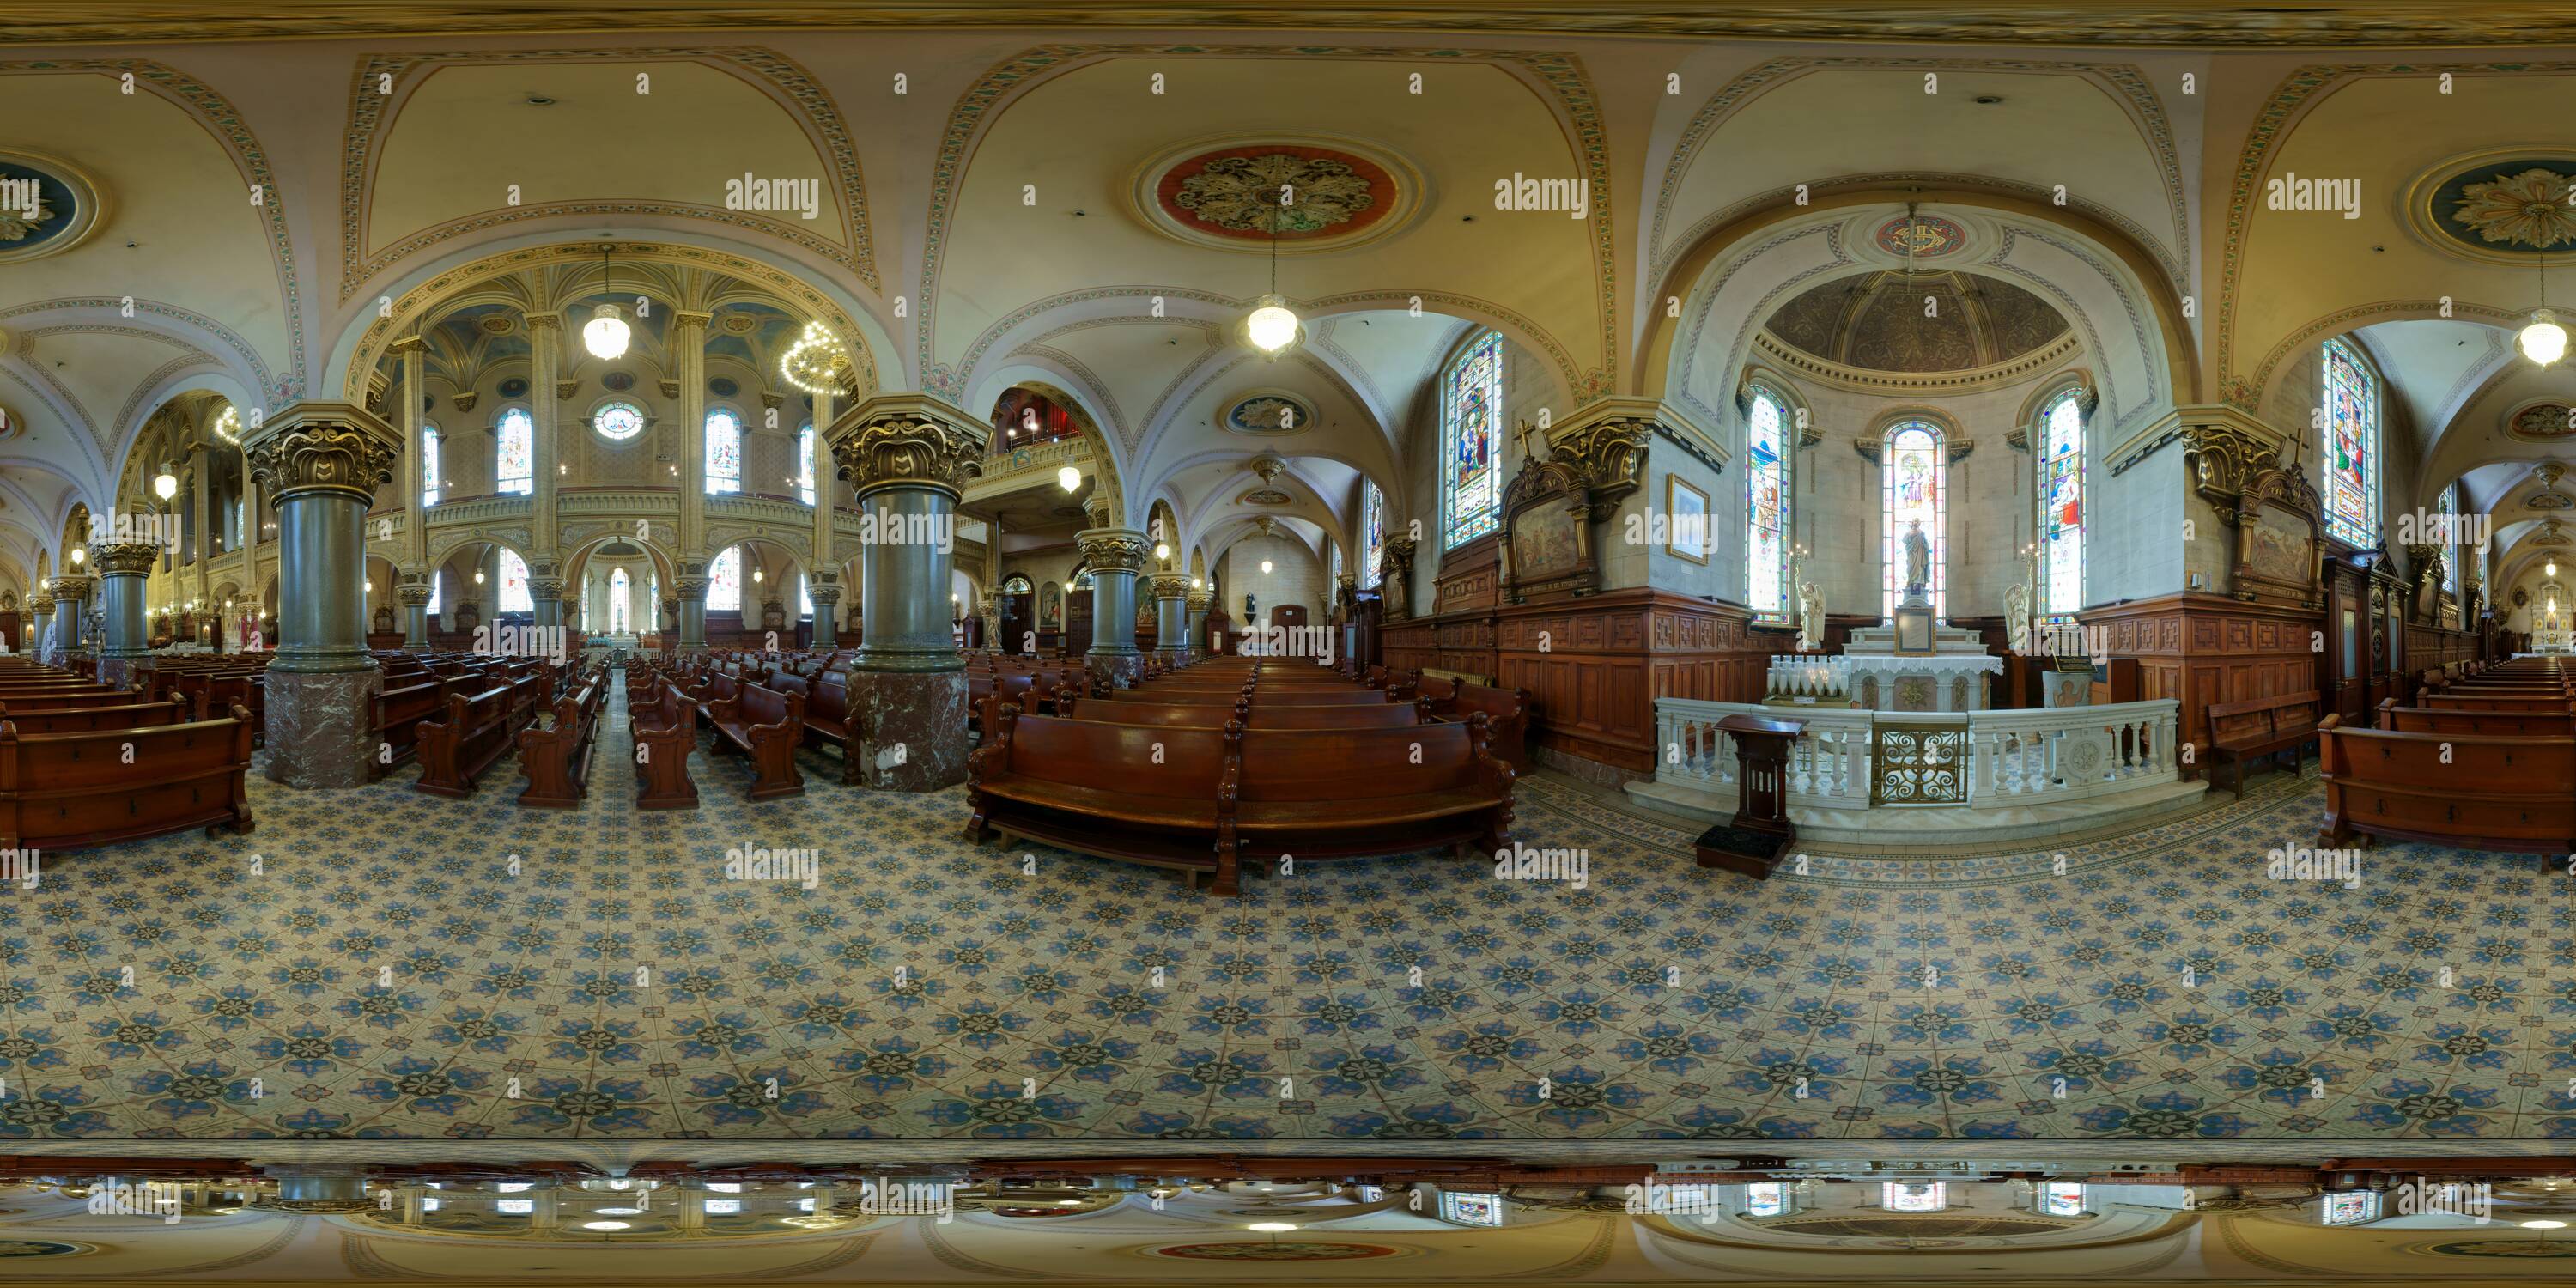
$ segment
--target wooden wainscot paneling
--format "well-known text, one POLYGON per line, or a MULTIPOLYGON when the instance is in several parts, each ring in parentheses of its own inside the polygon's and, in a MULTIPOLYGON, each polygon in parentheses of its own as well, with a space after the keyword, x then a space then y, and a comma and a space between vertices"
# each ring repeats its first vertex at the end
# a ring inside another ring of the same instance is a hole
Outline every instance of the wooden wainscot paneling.
POLYGON ((1497 536, 1490 534, 1466 543, 1442 555, 1439 574, 1435 580, 1435 600, 1432 615, 1438 616, 1465 611, 1490 610, 1500 602, 1500 544, 1497 536))
POLYGON ((2185 593, 2089 610, 2079 614, 2094 655, 2137 659, 2140 669, 2140 699, 2177 698, 2182 741, 2196 749, 2185 776, 2195 776, 2208 740, 2206 708, 2213 704, 2317 689, 2322 613, 2293 606, 2246 603, 2218 595, 2185 593))
POLYGON ((1497 683, 1531 693, 1535 739, 1543 763, 1606 784, 1653 775, 1656 762, 1654 700, 1662 695, 1743 702, 1759 700, 1769 649, 1748 630, 1750 613, 1742 607, 1637 587, 1558 603, 1505 606, 1495 615, 1497 683))

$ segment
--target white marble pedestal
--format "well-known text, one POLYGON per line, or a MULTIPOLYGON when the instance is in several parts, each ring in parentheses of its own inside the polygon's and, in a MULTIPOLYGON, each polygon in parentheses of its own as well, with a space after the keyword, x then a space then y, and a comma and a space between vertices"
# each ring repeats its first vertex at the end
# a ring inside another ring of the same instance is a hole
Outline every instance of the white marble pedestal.
POLYGON ((1986 653, 1983 642, 1975 632, 1946 626, 1935 631, 1932 653, 1897 653, 1893 626, 1855 630, 1843 655, 1851 698, 1862 709, 1898 712, 1959 712, 1987 710, 1987 677, 2001 674, 2003 661, 1986 653))

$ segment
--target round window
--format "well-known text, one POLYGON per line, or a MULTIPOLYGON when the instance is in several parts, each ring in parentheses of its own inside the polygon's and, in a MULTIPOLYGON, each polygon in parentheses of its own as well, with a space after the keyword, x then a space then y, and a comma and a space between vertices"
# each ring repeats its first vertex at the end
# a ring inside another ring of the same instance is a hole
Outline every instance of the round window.
POLYGON ((644 428, 645 420, 643 412, 635 405, 623 402, 613 402, 602 406, 592 417, 593 428, 603 437, 620 441, 632 438, 644 428))

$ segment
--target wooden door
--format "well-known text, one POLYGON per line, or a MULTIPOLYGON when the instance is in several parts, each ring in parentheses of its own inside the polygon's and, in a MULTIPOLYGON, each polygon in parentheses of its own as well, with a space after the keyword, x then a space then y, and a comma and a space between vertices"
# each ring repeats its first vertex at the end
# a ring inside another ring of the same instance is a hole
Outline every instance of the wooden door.
POLYGON ((1092 638, 1092 589, 1085 587, 1066 592, 1064 607, 1064 646, 1067 657, 1080 656, 1088 652, 1092 638))

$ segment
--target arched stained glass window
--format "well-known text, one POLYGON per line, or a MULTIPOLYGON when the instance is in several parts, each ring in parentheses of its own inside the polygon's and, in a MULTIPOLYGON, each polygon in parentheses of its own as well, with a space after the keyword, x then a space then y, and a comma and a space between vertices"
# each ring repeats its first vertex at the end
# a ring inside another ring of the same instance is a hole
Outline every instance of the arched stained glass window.
POLYGON ((708 571, 709 586, 704 608, 708 611, 730 610, 739 611, 741 607, 741 563, 739 547, 728 547, 710 563, 708 571))
POLYGON ((1381 490, 1372 482, 1364 481, 1362 542, 1362 562, 1358 583, 1361 589, 1376 589, 1381 583, 1380 563, 1384 548, 1384 504, 1381 490))
POLYGON ((2084 477, 2084 421, 2079 390, 2069 389, 2053 399, 2042 415, 2042 445, 2038 463, 2036 530, 2039 536, 2042 586, 2039 612, 2053 618, 2070 618, 2083 607, 2084 477))
POLYGON ((2443 522, 2439 525, 2438 544, 2442 589, 2456 594, 2459 589, 2459 557, 2457 525, 2451 520, 2457 513, 2456 502, 2457 482, 2440 492, 2436 502, 2438 511, 2443 517, 2443 522))
POLYGON ((632 581, 624 568, 612 570, 608 585, 609 593, 609 629, 612 634, 629 634, 630 624, 629 599, 632 581))
POLYGON ((798 441, 798 493, 801 501, 809 506, 816 504, 817 482, 814 427, 809 422, 800 429, 798 441))
POLYGON ((1494 532, 1499 522, 1500 474, 1503 466, 1500 433, 1503 370, 1500 334, 1488 331, 1471 344, 1449 370, 1443 395, 1445 549, 1494 532))
MULTIPOLYGON (((1758 621, 1780 622, 1789 619, 1792 602, 1788 564, 1788 538, 1791 522, 1790 456, 1784 436, 1786 418, 1784 403, 1766 388, 1754 387, 1747 412, 1748 572, 1748 601, 1758 621)), ((1705 534, 1697 534, 1689 542, 1706 549, 1705 534)))
POLYGON ((421 431, 423 505, 428 507, 437 504, 440 496, 440 434, 435 425, 423 423, 421 431))
POLYGON ((2325 518, 2328 535, 2362 549, 2374 546, 2379 509, 2378 460, 2379 415, 2376 380, 2353 347, 2341 339, 2330 339, 2323 347, 2321 384, 2325 425, 2325 518))
POLYGON ((497 611, 502 614, 515 613, 533 614, 534 605, 528 584, 528 569, 522 557, 505 547, 499 554, 500 587, 497 611))
POLYGON ((533 421, 525 408, 511 407, 503 412, 498 422, 496 456, 497 493, 531 494, 533 490, 533 421))
POLYGON ((426 609, 427 614, 434 616, 441 612, 441 589, 443 578, 443 571, 434 569, 430 575, 431 593, 426 609))
POLYGON ((1890 622, 1905 587, 1907 533, 1919 529, 1927 542, 1929 593, 1936 621, 1945 620, 1946 506, 1946 440, 1938 427, 1924 420, 1906 420, 1889 427, 1882 446, 1884 615, 1890 622))
POLYGON ((709 495, 738 493, 741 488, 743 447, 740 422, 732 412, 720 408, 710 412, 705 419, 705 490, 709 495))

